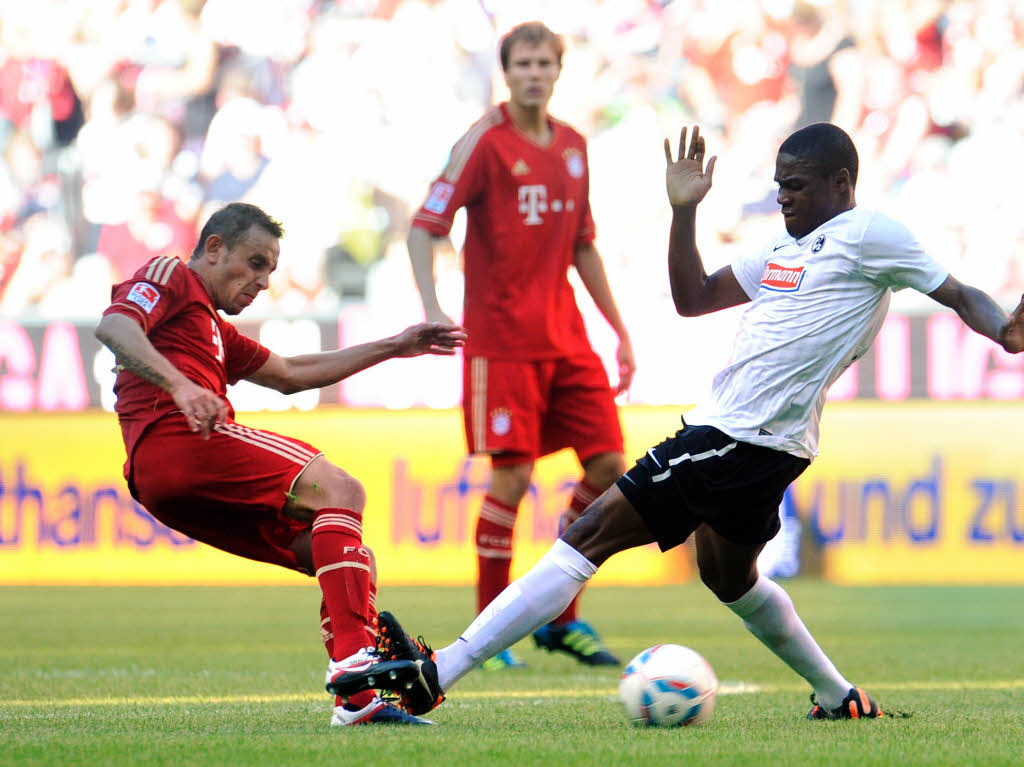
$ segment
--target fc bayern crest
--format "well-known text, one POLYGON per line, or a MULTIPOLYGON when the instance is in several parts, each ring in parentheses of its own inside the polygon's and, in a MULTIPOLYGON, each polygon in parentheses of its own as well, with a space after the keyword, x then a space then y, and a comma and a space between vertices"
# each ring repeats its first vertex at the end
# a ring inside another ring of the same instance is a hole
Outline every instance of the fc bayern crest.
POLYGON ((508 409, 502 408, 498 408, 491 412, 491 431, 498 436, 504 436, 508 434, 511 428, 511 415, 508 409))
POLYGON ((569 173, 573 178, 582 178, 585 172, 585 166, 582 152, 576 149, 568 149, 562 154, 566 162, 566 166, 569 173))
POLYGON ((817 253, 821 251, 825 243, 826 238, 824 234, 821 234, 815 241, 811 249, 811 253, 817 253))

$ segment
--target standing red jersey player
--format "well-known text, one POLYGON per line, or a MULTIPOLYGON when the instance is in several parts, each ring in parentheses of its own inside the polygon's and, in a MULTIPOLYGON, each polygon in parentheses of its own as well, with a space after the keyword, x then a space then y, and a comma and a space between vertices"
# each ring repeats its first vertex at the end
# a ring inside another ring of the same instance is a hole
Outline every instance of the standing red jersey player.
MULTIPOLYGON (((159 257, 145 264, 131 279, 112 288, 112 301, 96 330, 96 336, 116 354, 119 370, 114 389, 127 455, 124 471, 131 493, 156 519, 172 528, 229 553, 315 575, 322 590, 321 633, 330 658, 326 680, 374 662, 376 567, 371 551, 363 545, 361 519, 366 497, 362 485, 304 441, 237 424, 225 389, 243 378, 288 394, 329 385, 389 358, 454 353, 466 338, 458 326, 434 323, 414 325, 396 336, 342 350, 283 358, 243 335, 217 313, 238 314, 266 287, 278 261, 282 226, 256 206, 234 203, 214 213, 205 225, 189 262, 159 257)), ((367 690, 335 703, 331 724, 386 723, 425 724, 367 690)))
MULTIPOLYGON (((488 112, 456 144, 447 165, 412 222, 408 242, 414 273, 428 320, 451 323, 438 304, 433 273, 433 239, 449 234, 456 209, 466 207, 464 322, 468 335, 464 361, 463 410, 469 452, 492 455, 492 474, 475 529, 479 569, 478 611, 491 602, 508 584, 514 526, 518 506, 529 487, 535 459, 566 447, 574 448, 584 473, 559 524, 563 530, 625 471, 622 435, 613 397, 629 387, 635 368, 631 345, 609 287, 603 265, 594 244, 595 230, 589 203, 589 175, 585 139, 572 128, 548 115, 547 106, 560 71, 564 43, 542 23, 532 22, 515 27, 500 42, 500 60, 511 98, 488 112), (618 334, 619 382, 613 392, 601 362, 590 345, 566 272, 573 265, 598 308, 618 334)), ((591 665, 618 665, 588 624, 578 619, 575 600, 562 615, 533 634, 539 647, 564 651, 591 665)), ((507 651, 488 662, 493 667, 521 665, 507 651)))

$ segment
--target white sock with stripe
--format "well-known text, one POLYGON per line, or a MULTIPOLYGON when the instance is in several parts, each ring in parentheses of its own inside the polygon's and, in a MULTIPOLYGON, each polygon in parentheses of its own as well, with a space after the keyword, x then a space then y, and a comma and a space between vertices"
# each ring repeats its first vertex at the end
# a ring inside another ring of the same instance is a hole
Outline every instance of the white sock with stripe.
POLYGON ((828 709, 833 709, 839 706, 853 685, 842 676, 814 639, 796 612, 791 599, 782 587, 764 576, 760 576, 754 586, 738 600, 724 604, 742 619, 747 629, 792 669, 811 684, 819 704, 828 709))
POLYGON ((554 545, 531 570, 512 583, 489 604, 454 643, 437 651, 436 657, 440 686, 445 690, 482 662, 515 643, 562 612, 597 570, 596 566, 562 540, 556 540, 554 545))

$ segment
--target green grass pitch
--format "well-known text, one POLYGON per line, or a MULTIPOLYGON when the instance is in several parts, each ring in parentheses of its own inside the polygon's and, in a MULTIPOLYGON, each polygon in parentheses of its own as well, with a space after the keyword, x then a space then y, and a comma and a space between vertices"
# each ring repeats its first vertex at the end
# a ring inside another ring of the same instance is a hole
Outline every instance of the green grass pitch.
MULTIPOLYGON (((0 765, 372 765, 603 765, 636 764, 865 766, 870 765, 1021 765, 1024 758, 1024 588, 843 588, 810 579, 785 584, 807 624, 846 675, 871 691, 885 709, 912 712, 911 718, 845 722, 807 722, 807 687, 743 629, 739 621, 698 584, 648 589, 593 588, 584 596, 584 611, 624 661, 652 643, 675 642, 692 646, 708 658, 724 686, 713 719, 703 727, 663 730, 634 728, 626 723, 615 696, 618 674, 615 670, 589 671, 566 657, 545 654, 524 640, 516 650, 529 665, 527 670, 470 673, 434 713, 438 728, 328 728, 331 701, 323 691, 324 656, 318 639, 318 590, 311 582, 308 588, 0 588, 0 765)), ((437 646, 450 642, 473 616, 470 589, 384 588, 377 602, 437 646)))

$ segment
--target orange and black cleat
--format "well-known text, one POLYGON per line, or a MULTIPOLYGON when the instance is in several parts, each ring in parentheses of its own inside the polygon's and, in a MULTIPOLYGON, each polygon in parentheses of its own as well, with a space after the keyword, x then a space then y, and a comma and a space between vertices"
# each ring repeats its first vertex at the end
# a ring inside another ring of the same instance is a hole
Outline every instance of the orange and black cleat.
POLYGON ((440 704, 446 698, 439 684, 434 652, 421 636, 415 641, 403 629, 395 617, 388 610, 378 614, 377 653, 388 662, 413 662, 419 667, 419 677, 408 684, 395 685, 392 689, 399 694, 402 707, 410 714, 419 715, 428 712, 440 704))
POLYGON ((814 694, 811 695, 811 700, 814 705, 807 715, 810 720, 877 718, 883 716, 883 712, 876 702, 861 688, 853 687, 838 708, 829 710, 818 704, 814 694))

